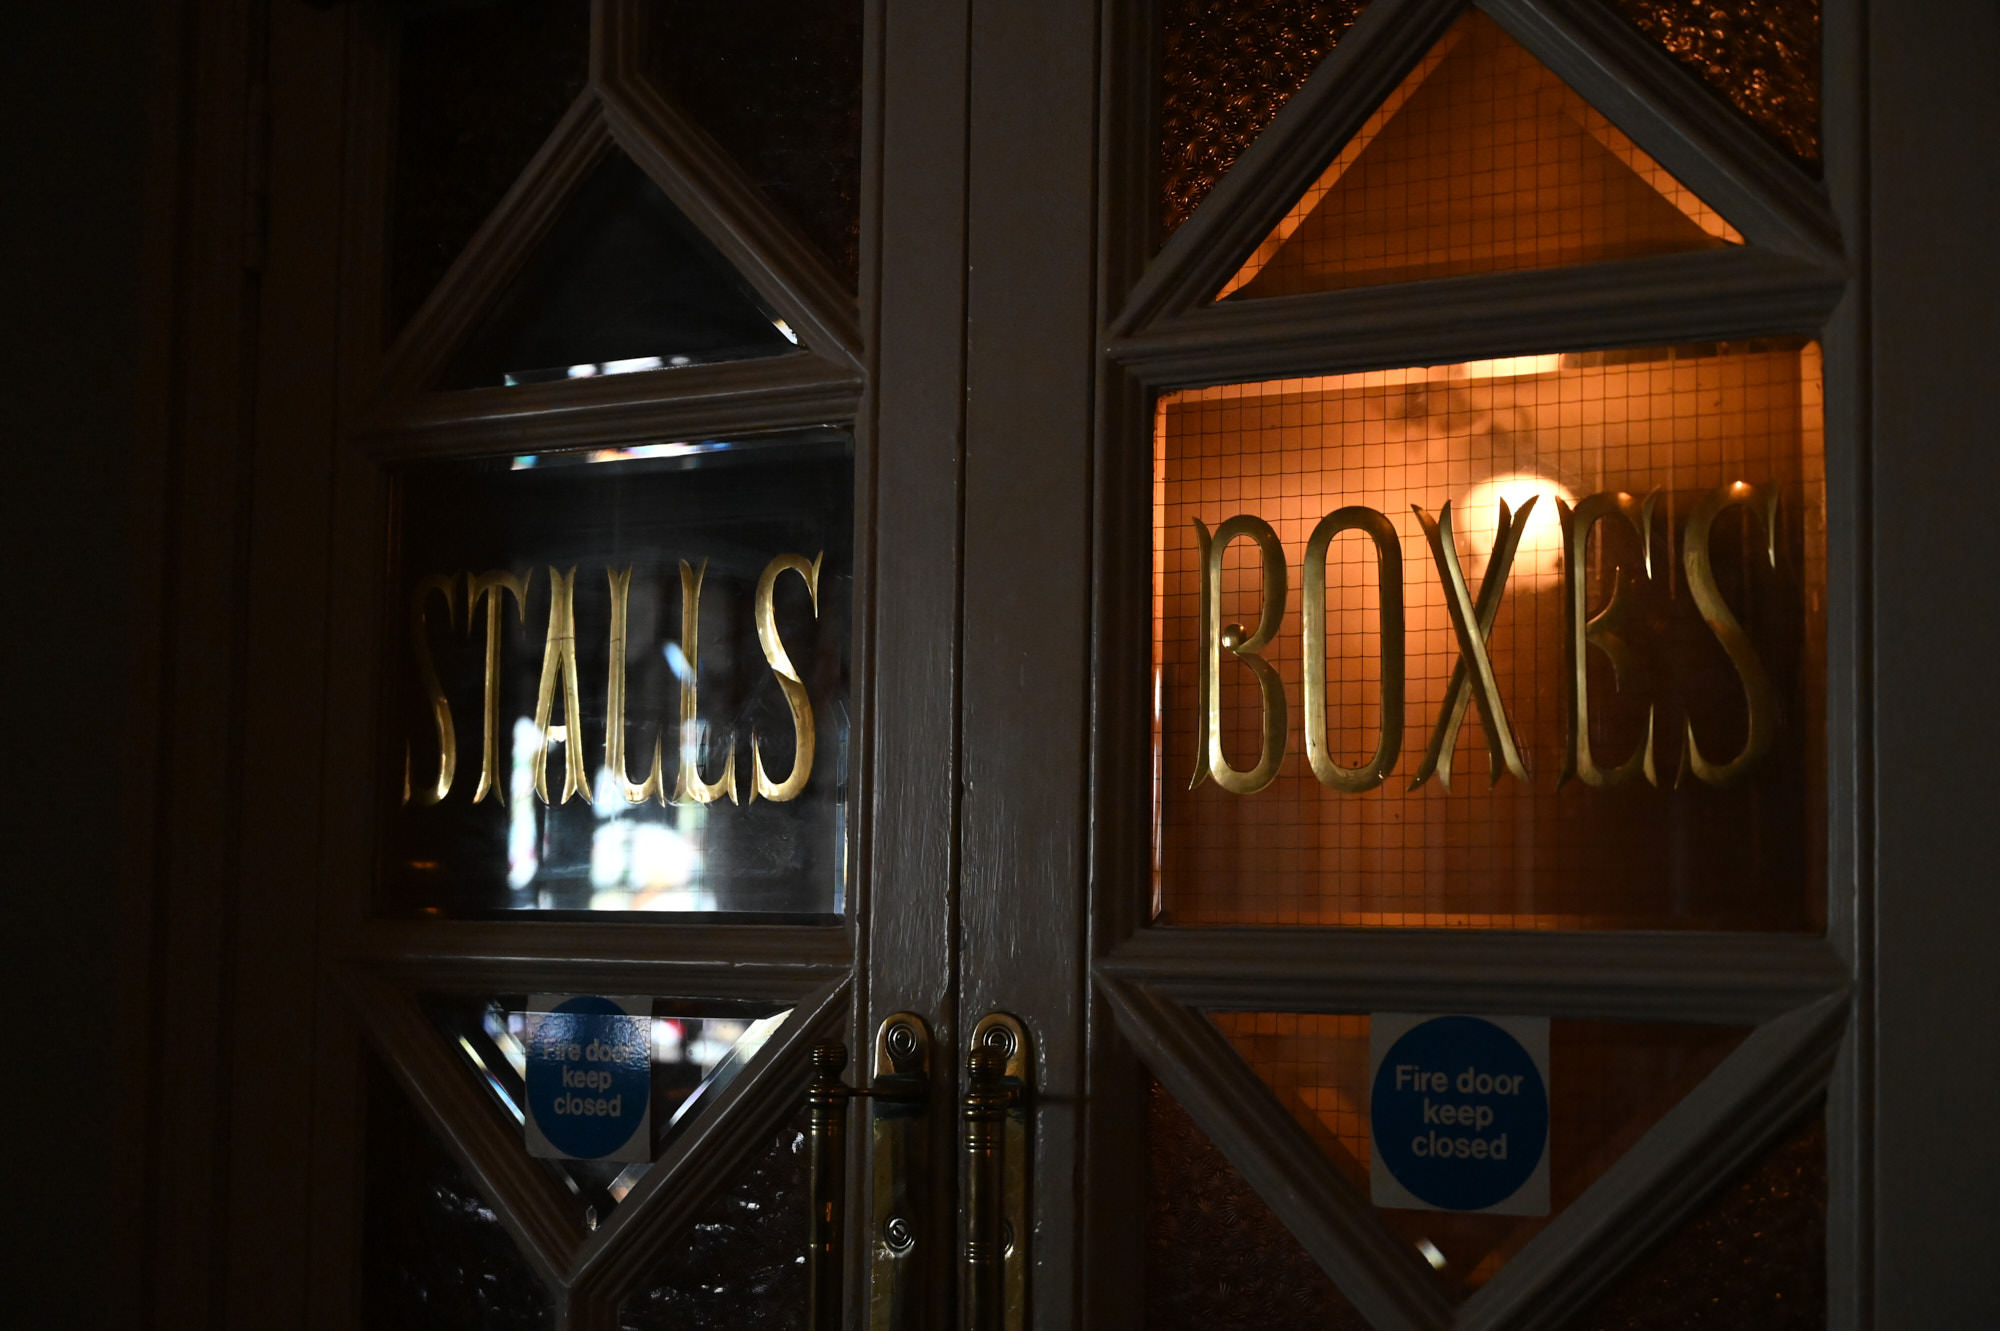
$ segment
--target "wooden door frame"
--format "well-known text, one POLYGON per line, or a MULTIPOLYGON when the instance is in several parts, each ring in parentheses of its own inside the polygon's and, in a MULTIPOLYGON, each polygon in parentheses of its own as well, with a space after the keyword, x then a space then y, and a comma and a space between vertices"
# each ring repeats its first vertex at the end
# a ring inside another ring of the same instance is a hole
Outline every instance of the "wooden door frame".
MULTIPOLYGON (((290 0, 170 0, 162 6, 142 467, 164 501, 140 516, 133 630, 134 728, 129 764, 145 794, 130 817, 124 918, 132 1217, 121 1320, 133 1325, 351 1326, 354 1170, 302 1142, 354 1117, 353 1036, 329 987, 311 980, 317 937, 353 922, 321 902, 367 796, 328 781, 326 718, 352 715, 360 683, 325 671, 328 635, 368 616, 369 572, 331 534, 369 487, 335 445, 339 411, 356 331, 325 257, 371 202, 328 167, 356 149, 339 116, 345 70, 325 60, 350 18, 290 0)), ((1959 1055, 2000 1045, 2000 1013, 1965 942, 2000 929, 1983 851, 1963 812, 1992 784, 1965 734, 1995 637, 1979 524, 1939 519, 1944 493, 1991 492, 1999 478, 1969 348, 1992 346, 1999 271, 1984 222, 1995 214, 2000 122, 1990 75, 2000 24, 1979 0, 1914 7, 1827 0, 1827 182, 1853 267, 1835 326, 1850 343, 1854 378, 1829 385, 1829 414, 1855 422, 1852 558, 1829 572, 1855 599, 1832 647, 1835 687, 1854 698, 1840 806, 1856 810, 1843 908, 1828 930, 1855 973, 1855 1025, 1833 1076, 1837 1220, 1829 1239, 1842 1316, 1853 1326, 1963 1325, 1993 1303, 1990 1200, 1950 1137, 1949 1105, 1993 1101, 1998 1074, 1959 1055)), ((1113 154, 1083 178, 1070 158, 1053 179, 1016 162, 954 193, 949 181, 900 224, 923 257, 864 314, 884 365, 936 375, 939 396, 977 391, 981 358, 1028 353, 978 345, 958 370, 951 338, 907 323, 929 284, 962 281, 962 238, 1011 175, 1072 229, 1089 200, 1137 190, 1138 160, 1113 154)), ((999 850, 962 864, 954 791, 967 790, 968 848, 999 815, 974 797, 994 771, 957 770, 951 753, 960 658, 925 639, 895 653, 882 638, 875 681, 910 690, 909 751, 938 756, 897 798, 927 803, 918 834, 873 873, 997 884, 1009 871, 999 850)), ((924 48, 897 55, 885 137, 926 169, 952 170, 953 141, 1018 111, 1076 152, 1073 122, 998 88, 965 90, 963 52, 1007 38, 991 5, 888 31, 924 48)), ((880 405, 880 446, 926 450, 907 487, 877 493, 878 525, 952 540, 960 466, 979 468, 981 440, 1031 437, 1031 418, 985 403, 964 456, 917 437, 940 406, 880 405)), ((1139 1276, 1131 1241, 1083 1259, 1097 1296, 1073 1272, 1052 1278, 1050 1314, 1106 1312, 1139 1276)), ((911 598, 964 624, 966 647, 991 640, 986 582, 958 589, 934 570, 908 571, 911 598)), ((1068 866, 1080 866, 1088 776, 1062 765, 1049 776, 1068 866)), ((1088 666, 1092 642, 1073 592, 1062 592, 1043 670, 1088 666)), ((1150 38, 1129 7, 1111 5, 1103 27, 1054 16, 1092 49, 1150 38)), ((1104 237, 1091 292, 1131 281, 1129 212, 1104 237)), ((870 1020, 933 988, 912 976, 884 979, 865 1003, 870 1020)), ((1116 396, 1066 388, 1045 408, 1074 427, 1116 396)), ((1135 1151, 1085 1124, 1108 1178, 1143 1166, 1135 1151)), ((1085 1190, 1078 1204, 1093 1234, 1128 1220, 1104 1209, 1111 1191, 1085 1190)), ((1052 316, 1061 346, 1095 341, 1071 304, 1052 316)), ((1085 1076, 1094 1088, 1129 1077, 1114 1051, 1085 1076)), ((1105 81, 1090 117, 1145 91, 1105 81)), ((974 317, 1006 303, 975 285, 966 297, 974 317)), ((999 540, 973 522, 963 560, 999 540)), ((1081 530, 1070 513, 1054 550, 1074 551, 1081 530)), ((1054 955, 1048 975, 1081 976, 1081 960, 1054 955)), ((1091 1115, 1124 1112, 1108 1091, 1090 1100, 1091 1115)), ((1052 1028, 1087 1019, 1057 1002, 1052 1028)), ((1003 686, 994 661, 976 687, 1003 686)), ((1030 761, 1027 741, 999 769, 1030 761)))

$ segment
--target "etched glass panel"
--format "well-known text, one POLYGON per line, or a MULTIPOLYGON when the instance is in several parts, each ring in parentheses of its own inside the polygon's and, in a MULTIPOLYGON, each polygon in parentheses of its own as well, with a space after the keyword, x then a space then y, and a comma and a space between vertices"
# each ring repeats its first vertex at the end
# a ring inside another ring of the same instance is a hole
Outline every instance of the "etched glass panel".
MULTIPOLYGON (((1483 1284, 1641 1138, 1654 1123, 1700 1083, 1748 1034, 1747 1030, 1709 1026, 1558 1020, 1549 1023, 1549 1215, 1531 1216, 1378 1207, 1382 1221, 1426 1258, 1448 1295, 1463 1299, 1483 1284)), ((1367 1015, 1219 1012, 1210 1016, 1273 1093, 1363 1196, 1370 1195, 1370 1019, 1367 1015)))
POLYGON ((1443 37, 1345 146, 1217 296, 1247 299, 1459 275, 1552 267, 1741 244, 1739 233, 1484 15, 1470 9, 1443 37))
POLYGON ((797 336, 637 164, 614 150, 598 165, 443 374, 442 388, 506 386, 777 356, 797 351, 797 336))
MULTIPOLYGON (((653 998, 648 1021, 650 1152, 655 1159, 714 1103, 726 1087, 751 1064, 791 1011, 768 1003, 699 999, 653 998)), ((424 1003, 434 1023, 509 1122, 525 1131, 529 1111, 528 1082, 533 1020, 544 1015, 526 994, 494 996, 434 995, 424 1003)), ((575 1203, 582 1227, 595 1230, 651 1170, 652 1162, 542 1157, 541 1162, 575 1203)))
POLYGON ((776 1132, 766 1147, 709 1202, 619 1309, 619 1331, 788 1331, 803 1326, 809 1302, 805 1265, 809 1212, 805 1122, 802 1115, 776 1132))
POLYGON ((1368 1325, 1267 1205, 1165 1089, 1153 1082, 1148 1089, 1147 1144, 1148 1160, 1145 1325, 1149 1331, 1365 1331, 1368 1325))
POLYGON ((1818 166, 1820 154, 1819 90, 1821 55, 1821 21, 1819 0, 1761 0, 1753 4, 1717 5, 1711 0, 1604 0, 1787 151, 1809 166, 1818 166))
POLYGON ((556 1325, 550 1294, 527 1264, 498 1216, 406 1100, 387 1067, 372 1057, 368 1063, 362 1290, 363 1325, 388 1331, 536 1331, 556 1325))
POLYGON ((1558 355, 1231 385, 1166 394, 1157 405, 1155 491, 1155 910, 1175 924, 1815 930, 1823 927, 1825 550, 1820 355, 1815 343, 1768 341, 1558 355))
POLYGON ((1760 1331, 1818 1331, 1828 1325, 1827 1218, 1827 1148, 1824 1119, 1816 1114, 1733 1178, 1674 1233, 1621 1277, 1569 1326, 1570 1331, 1682 1331, 1686 1328, 1758 1327, 1760 1331))
POLYGON ((848 712, 853 481, 850 436, 827 428, 781 436, 690 440, 577 453, 413 467, 402 476, 398 579, 405 635, 398 661, 403 724, 395 752, 385 897, 393 909, 454 916, 517 909, 745 913, 762 920, 828 921, 842 911, 847 870, 848 712))
POLYGON ((725 5, 685 0, 652 0, 646 6, 647 67, 656 86, 716 140, 777 210, 798 225, 834 268, 854 284, 859 268, 863 5, 857 0, 743 0, 725 5))
POLYGON ((1168 0, 1161 8, 1159 199, 1162 237, 1178 229, 1253 140, 1263 131, 1365 8, 1365 0, 1259 0, 1256 4, 1219 5, 1210 0, 1168 0))
POLYGON ((591 5, 582 0, 475 0, 471 3, 409 4, 410 18, 401 26, 389 256, 389 316, 392 330, 405 324, 525 167, 586 84, 591 5))

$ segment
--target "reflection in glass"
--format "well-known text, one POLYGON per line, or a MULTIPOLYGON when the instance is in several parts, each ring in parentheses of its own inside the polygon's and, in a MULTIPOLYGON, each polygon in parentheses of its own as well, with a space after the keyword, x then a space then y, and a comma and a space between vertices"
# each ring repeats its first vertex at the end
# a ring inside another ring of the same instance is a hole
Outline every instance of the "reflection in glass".
POLYGON ((1816 344, 1773 341, 1557 355, 1223 386, 1165 394, 1158 404, 1155 463, 1156 911, 1168 923, 1508 928, 1818 928, 1822 926, 1825 550, 1820 360, 1816 344), (1213 605, 1204 605, 1204 543, 1237 517, 1270 528, 1264 547, 1245 533, 1221 549, 1213 605), (1574 570, 1565 559, 1565 508, 1591 518, 1574 570), (1285 594, 1267 642, 1247 641, 1263 629, 1274 578, 1285 594), (1321 679, 1307 680, 1307 630, 1323 640, 1321 679), (1375 512, 1380 538, 1328 515, 1375 512), (1511 562, 1496 555, 1503 502, 1512 539, 1511 562), (1316 549, 1324 592, 1306 585, 1316 549))
MULTIPOLYGON (((1550 1215, 1520 1216, 1382 1208, 1376 1214, 1425 1257, 1448 1295, 1463 1299, 1485 1282, 1640 1139, 1653 1124, 1705 1079, 1749 1033, 1744 1029, 1693 1025, 1557 1020, 1550 1023, 1550 1215)), ((1358 1014, 1215 1012, 1210 1016, 1285 1107, 1364 1196, 1370 1192, 1369 1016, 1358 1014)))
POLYGON ((1741 235, 1482 13, 1469 9, 1366 122, 1218 295, 1255 298, 1457 275, 1531 269, 1741 244, 1741 235))
MULTIPOLYGON (((662 998, 654 1000, 650 1026, 652 1153, 656 1159, 754 1059, 791 1011, 768 1004, 662 998)), ((516 1125, 524 1124, 531 1011, 523 994, 486 999, 439 995, 425 1001, 439 1029, 486 1088, 494 1104, 516 1125)), ((595 1229, 651 1169, 651 1163, 544 1158, 542 1162, 580 1205, 584 1226, 595 1229)))
POLYGON ((582 184, 562 215, 443 374, 445 388, 513 385, 586 377, 616 366, 627 372, 775 356, 797 351, 798 337, 639 166, 614 148, 582 184))
POLYGON ((368 1065, 362 1290, 363 1324, 392 1331, 536 1331, 556 1325, 550 1295, 529 1267, 496 1214, 408 1103, 385 1064, 371 1057, 368 1065))
POLYGON ((809 1214, 805 1123, 802 1116, 775 1132, 765 1149, 740 1170, 670 1246, 619 1310, 619 1331, 786 1331, 803 1325, 808 1303, 805 1244, 809 1214))
POLYGON ((525 909, 749 913, 810 921, 840 914, 845 890, 852 511, 851 439, 844 432, 824 429, 776 437, 698 440, 414 468, 404 475, 401 526, 404 738, 398 749, 387 895, 400 908, 452 914, 525 909))
POLYGON ((1145 1307, 1147 1331, 1365 1331, 1366 1323, 1312 1258, 1173 1097, 1156 1082, 1149 1085, 1146 1131, 1148 1168, 1145 1307))

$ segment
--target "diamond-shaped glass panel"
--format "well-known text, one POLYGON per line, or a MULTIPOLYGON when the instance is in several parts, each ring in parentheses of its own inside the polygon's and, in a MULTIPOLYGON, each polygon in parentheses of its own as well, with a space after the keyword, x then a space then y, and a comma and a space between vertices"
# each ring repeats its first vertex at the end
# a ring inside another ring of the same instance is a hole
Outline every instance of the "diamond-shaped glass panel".
POLYGON ((1460 275, 1552 267, 1740 244, 1741 235, 1482 13, 1472 10, 1459 20, 1375 112, 1217 295, 1256 298, 1460 275))
POLYGON ((1756 1327, 1761 1331, 1817 1331, 1827 1325, 1827 1155, 1824 1117, 1817 1113, 1732 1178, 1672 1235, 1619 1278, 1569 1325, 1570 1331, 1682 1331, 1686 1328, 1756 1327))
POLYGON ((1763 0, 1755 4, 1719 5, 1710 0, 1604 0, 1795 157, 1815 167, 1820 157, 1819 87, 1821 56, 1820 0, 1763 0))
POLYGON ((1146 1128, 1148 1165, 1145 1306, 1148 1331, 1365 1331, 1367 1323, 1247 1182, 1163 1086, 1149 1084, 1146 1128))
POLYGON ((1159 182, 1161 232, 1167 236, 1182 224, 1248 146, 1264 130, 1366 7, 1366 0, 1260 0, 1257 4, 1219 5, 1210 0, 1169 0, 1159 8, 1161 32, 1159 182))
POLYGON ((660 90, 725 149, 772 206, 799 226, 835 269, 854 283, 858 276, 859 252, 863 6, 859 0, 740 0, 724 5, 701 0, 650 0, 646 5, 646 69, 660 90))
POLYGON ((797 336, 644 172, 615 149, 594 169, 471 337, 446 365, 442 388, 514 385, 775 356, 797 351, 797 336))
POLYGON ((391 329, 402 327, 508 190, 584 86, 588 75, 589 0, 455 0, 395 7, 409 14, 399 31, 394 172, 390 190, 389 313, 391 329))
POLYGON ((649 1271, 638 1292, 628 1297, 619 1309, 619 1331, 736 1331, 797 1326, 808 1304, 805 1249, 809 1215, 806 1130, 803 1114, 774 1133, 763 1150, 738 1170, 649 1271))
POLYGON ((431 1331, 436 1328, 492 1328, 496 1331, 536 1331, 556 1325, 551 1298, 490 1205, 431 1133, 380 1059, 370 1058, 367 1069, 362 1304, 364 1325, 389 1331, 431 1331))
MULTIPOLYGON (((650 1042, 652 1155, 656 1157, 715 1101, 725 1087, 747 1068, 790 1011, 769 1003, 653 998, 648 1025, 650 1042)), ((494 1106, 516 1125, 526 1125, 532 1003, 526 995, 506 995, 489 998, 434 995, 425 1004, 439 1030, 485 1088, 494 1106)), ((543 1159, 564 1190, 577 1200, 585 1227, 596 1228, 653 1167, 649 1161, 543 1159)))
MULTIPOLYGON (((1558 1020, 1550 1022, 1549 1111, 1550 1216, 1526 1216, 1383 1208, 1377 1212, 1386 1224, 1424 1256, 1449 1294, 1462 1299, 1478 1288, 1639 1140, 1654 1123, 1708 1076, 1749 1033, 1744 1029, 1694 1025, 1558 1020)), ((1370 1192, 1370 1017, 1359 1014, 1215 1012, 1210 1017, 1303 1128, 1365 1197, 1370 1192)))

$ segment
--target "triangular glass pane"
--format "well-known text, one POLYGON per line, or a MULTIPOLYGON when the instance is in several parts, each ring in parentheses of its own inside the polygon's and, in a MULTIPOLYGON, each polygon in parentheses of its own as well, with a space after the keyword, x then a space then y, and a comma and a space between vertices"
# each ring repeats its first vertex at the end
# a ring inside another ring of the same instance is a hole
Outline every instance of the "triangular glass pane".
MULTIPOLYGON (((790 1012, 772 1003, 660 998, 651 1000, 650 1031, 652 1157, 657 1158, 751 1062, 790 1012)), ((526 994, 491 996, 436 995, 426 998, 425 1009, 471 1073, 480 1081, 497 1111, 526 1132, 528 1044, 533 1005, 526 994)), ((649 1161, 542 1159, 561 1188, 575 1199, 585 1228, 595 1229, 653 1167, 649 1161)))
POLYGON ((1368 120, 1217 296, 1257 298, 1459 275, 1554 267, 1740 244, 1742 236, 1482 13, 1472 9, 1456 22, 1368 120))
POLYGON ((1683 1328, 1757 1327, 1761 1331, 1817 1331, 1827 1325, 1827 1156, 1824 1117, 1816 1114, 1739 1173, 1673 1234, 1622 1276, 1570 1325, 1570 1331, 1679 1331, 1683 1328))
POLYGON ((1160 12, 1159 156, 1160 228, 1163 240, 1182 224, 1252 141, 1262 132, 1366 8, 1366 0, 1259 0, 1259 4, 1217 5, 1211 0, 1167 0, 1160 12))
POLYGON ((1368 1325, 1304 1248, 1173 1097, 1156 1082, 1149 1086, 1147 1128, 1148 1181, 1144 1325, 1151 1331, 1364 1331, 1368 1325))
POLYGON ((362 1325, 387 1331, 434 1331, 439 1328, 534 1331, 556 1325, 551 1298, 490 1206, 407 1101, 386 1065, 371 1055, 367 1067, 362 1305, 362 1325))
MULTIPOLYGON (((1388 1227, 1424 1254, 1449 1296, 1462 1299, 1480 1287, 1696 1086, 1748 1035, 1747 1029, 1691 1025, 1557 1020, 1550 1022, 1549 1111, 1550 1215, 1530 1216, 1382 1208, 1377 1213, 1388 1227)), ((1217 1012, 1209 1015, 1270 1089, 1364 1196, 1370 1194, 1369 1016, 1361 1014, 1217 1012)))
POLYGON ((723 148, 777 210, 795 222, 850 285, 858 280, 862 98, 863 6, 860 0, 760 0, 722 5, 691 0, 654 0, 643 7, 647 22, 646 72, 655 85, 723 148))
POLYGON ((727 1331, 797 1327, 808 1302, 805 1263, 809 1214, 806 1125, 802 1113, 774 1133, 760 1152, 742 1167, 667 1248, 640 1286, 619 1308, 619 1331, 727 1331))
POLYGON ((581 91, 587 81, 590 16, 589 0, 435 0, 396 6, 407 15, 398 34, 395 153, 391 201, 388 312, 392 330, 404 325, 507 191, 581 91))
POLYGON ((1819 85, 1821 57, 1820 0, 1766 0, 1754 5, 1719 6, 1711 0, 1604 0, 1611 7, 1726 100, 1780 146, 1806 164, 1817 167, 1820 157, 1819 85))
POLYGON ((476 331, 448 364, 441 387, 498 386, 775 356, 796 350, 796 336, 643 171, 615 150, 584 181, 560 217, 476 331))

